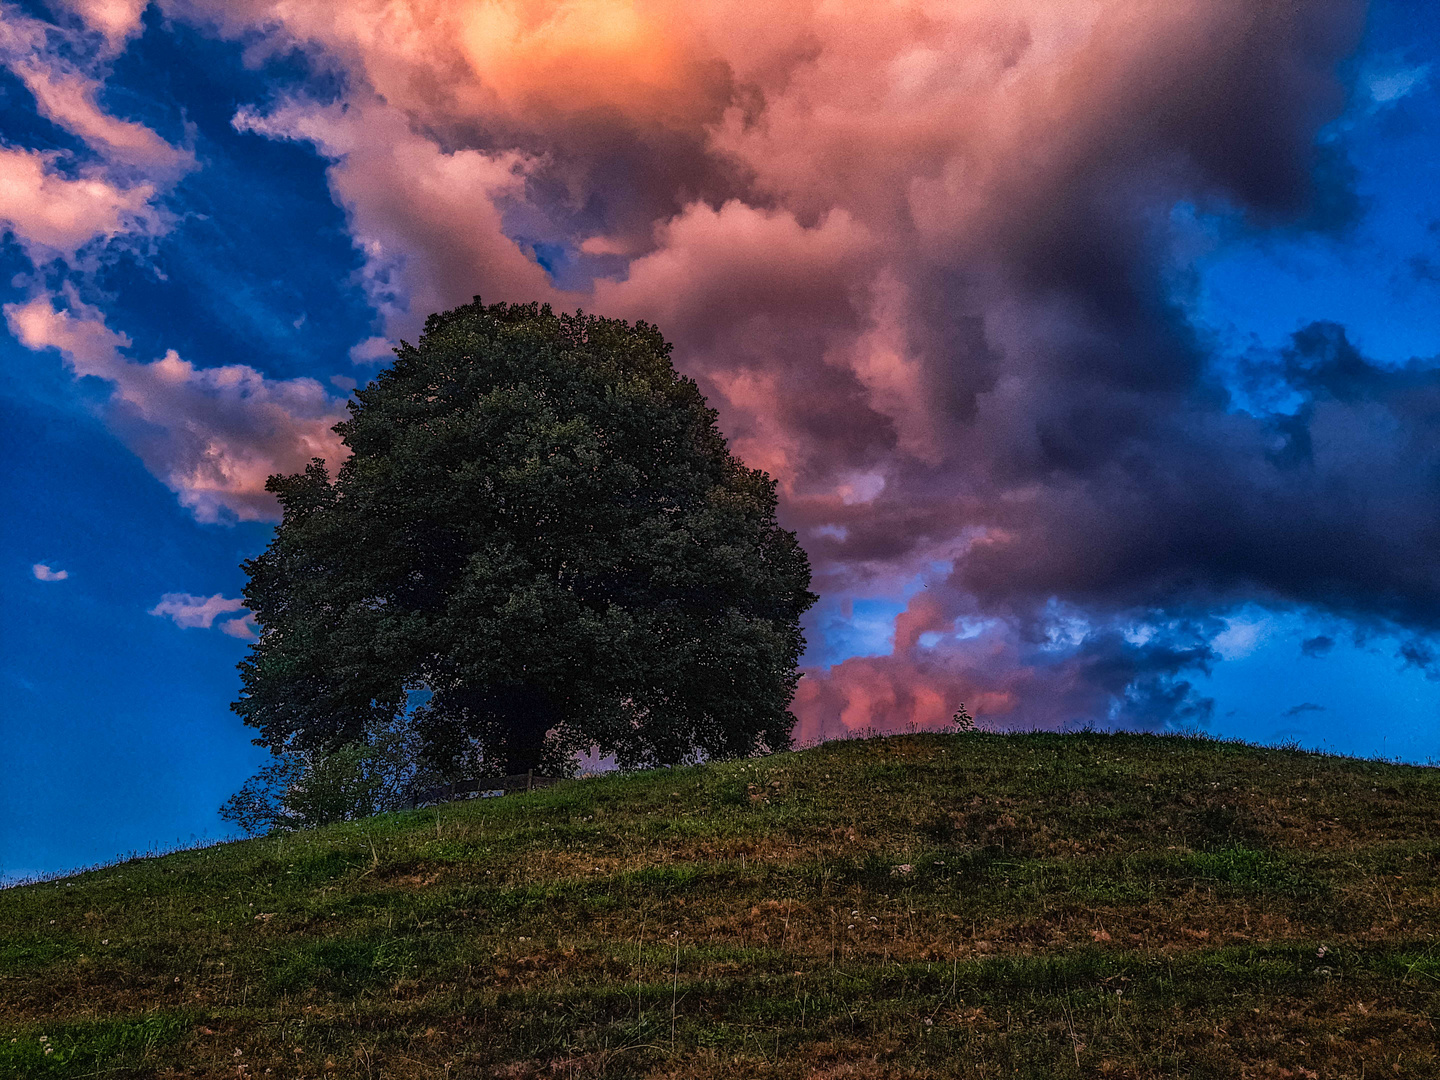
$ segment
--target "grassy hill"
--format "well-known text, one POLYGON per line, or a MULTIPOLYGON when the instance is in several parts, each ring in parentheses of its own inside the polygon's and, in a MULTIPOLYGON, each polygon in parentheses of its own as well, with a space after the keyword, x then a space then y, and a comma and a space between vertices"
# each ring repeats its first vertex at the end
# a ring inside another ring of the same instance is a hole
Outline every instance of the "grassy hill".
POLYGON ((760 760, 578 781, 534 794, 478 801, 122 864, 69 879, 0 891, 0 1076, 413 1077, 790 1077, 817 1080, 899 1077, 1440 1077, 1440 770, 1169 737, 975 734, 842 742, 760 760))

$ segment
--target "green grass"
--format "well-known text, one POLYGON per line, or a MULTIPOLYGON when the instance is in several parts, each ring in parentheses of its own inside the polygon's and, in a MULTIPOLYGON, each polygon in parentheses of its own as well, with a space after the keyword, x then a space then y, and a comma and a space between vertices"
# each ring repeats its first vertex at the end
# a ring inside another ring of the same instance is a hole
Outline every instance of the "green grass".
POLYGON ((873 1078, 892 1077, 1356 1078, 1440 1076, 1440 771, 1185 738, 1090 734, 918 736, 839 743, 753 761, 585 780, 527 795, 477 801, 153 858, 0 892, 0 1077, 695 1077, 873 1078))

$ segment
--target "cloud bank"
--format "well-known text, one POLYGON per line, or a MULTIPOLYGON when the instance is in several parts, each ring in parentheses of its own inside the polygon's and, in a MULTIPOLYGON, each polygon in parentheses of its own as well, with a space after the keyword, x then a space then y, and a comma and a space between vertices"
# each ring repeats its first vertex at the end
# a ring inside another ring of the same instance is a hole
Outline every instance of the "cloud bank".
MULTIPOLYGON (((1158 725, 1202 722, 1209 707, 1191 683, 1224 653, 1232 614, 1246 604, 1311 611, 1425 638, 1440 629, 1439 377, 1428 359, 1397 369, 1366 360, 1337 325, 1311 325, 1281 351, 1226 356, 1191 323, 1183 290, 1198 219, 1250 230, 1342 229, 1355 204, 1320 132, 1347 104, 1337 69, 1359 40, 1362 0, 996 0, 860 3, 621 0, 333 0, 162 0, 163 12, 277 55, 298 49, 341 90, 240 108, 237 129, 315 147, 364 261, 363 283, 390 339, 413 335, 428 312, 469 299, 551 302, 659 324, 714 405, 737 453, 781 479, 784 521, 800 532, 826 597, 911 594, 889 652, 811 670, 795 701, 802 739, 862 728, 943 723, 961 701, 990 726, 1158 725)), ((192 482, 207 457, 176 435, 145 460, 185 498, 243 508, 262 470, 323 449, 327 405, 309 386, 257 384, 245 392, 168 359, 147 366, 104 360, 123 400, 148 401, 171 373, 209 429, 255 431, 249 416, 273 418, 242 463, 192 482)), ((94 318, 48 314, 39 301, 10 315, 30 341, 99 334, 94 318)), ((126 211, 97 195, 90 225, 25 241, 63 251, 87 228, 100 235, 126 211)), ((132 24, 87 3, 78 9, 108 41, 132 24)), ((357 345, 357 361, 384 357, 377 340, 357 345)))

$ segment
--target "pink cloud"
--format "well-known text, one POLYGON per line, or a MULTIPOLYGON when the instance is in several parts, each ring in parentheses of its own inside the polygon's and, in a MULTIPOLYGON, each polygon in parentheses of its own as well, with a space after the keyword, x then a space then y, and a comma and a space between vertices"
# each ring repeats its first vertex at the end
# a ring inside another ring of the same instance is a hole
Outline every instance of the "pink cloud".
POLYGON ((141 17, 150 0, 63 0, 64 5, 80 16, 86 25, 100 32, 105 39, 108 52, 118 52, 129 38, 137 34, 141 27, 141 17))
POLYGON ((51 297, 39 296, 3 307, 11 333, 29 349, 57 349, 75 376, 96 376, 114 387, 107 412, 110 425, 200 521, 219 521, 228 513, 241 520, 266 520, 278 517, 277 502, 264 488, 268 475, 301 471, 313 457, 325 458, 334 468, 349 454, 331 427, 345 417, 341 399, 331 397, 316 379, 273 380, 245 365, 198 369, 172 352, 146 364, 123 357, 130 339, 108 328, 99 312, 70 296, 68 309, 58 309, 51 297))
MULTIPOLYGON (((1301 597, 1314 582, 1284 580, 1259 511, 1278 485, 1301 508, 1305 494, 1265 465, 1267 431, 1217 410, 1198 348, 1168 299, 1165 219, 1177 198, 1270 221, 1302 214, 1309 203, 1315 134, 1344 101, 1334 66, 1355 41, 1364 7, 1358 0, 1094 0, 995 0, 902 6, 854 3, 622 0, 367 0, 295 4, 280 0, 168 0, 167 13, 206 22, 258 49, 318 48, 352 80, 345 101, 328 107, 292 100, 263 115, 242 109, 237 128, 316 145, 365 261, 364 282, 390 336, 411 332, 426 313, 470 298, 539 300, 657 323, 716 408, 735 452, 781 479, 783 520, 801 531, 827 595, 896 588, 922 573, 945 595, 915 600, 896 624, 893 652, 811 671, 796 702, 803 738, 820 726, 939 724, 963 699, 979 717, 1056 726, 1086 715, 1118 723, 1195 714, 1183 670, 1208 662, 1207 631, 1181 619, 1141 647, 1119 629, 1131 612, 1179 602, 1176 582, 1200 581, 1222 596, 1230 570, 1174 523, 1236 522, 1225 542, 1275 595, 1301 597), (548 243, 596 275, 592 291, 565 293, 550 284, 518 238, 548 243), (955 635, 956 618, 980 619, 981 633, 955 635), (1064 622, 1056 598, 1086 615, 1064 622)), ((387 358, 381 340, 357 348, 357 362, 387 358)), ((1320 536, 1329 525, 1297 509, 1320 536)))
POLYGON ((1205 722, 1212 704, 1188 680, 1193 673, 1207 670, 1217 656, 1211 644, 1226 624, 1218 619, 1171 621, 1138 635, 1127 618, 1091 619, 1076 610, 996 618, 956 618, 957 610, 975 611, 973 600, 939 584, 915 596, 895 624, 895 638, 890 654, 852 657, 832 667, 811 669, 801 681, 792 708, 797 718, 796 741, 806 742, 872 730, 941 729, 963 703, 982 728, 993 730, 1063 730, 1085 725, 1142 728, 1166 721, 1191 726, 1205 722))
MULTIPOLYGON (((66 155, 12 146, 0 147, 0 222, 13 233, 32 261, 43 262, 60 255, 73 262, 79 251, 95 241, 108 241, 125 234, 150 235, 164 228, 165 218, 155 203, 157 195, 195 165, 192 153, 173 147, 146 126, 108 114, 98 104, 106 66, 82 40, 83 36, 8 10, 0 21, 0 63, 12 70, 34 97, 40 114, 83 140, 100 159, 61 170, 66 155)), ((130 16, 119 12, 119 4, 83 3, 90 16, 104 11, 107 41, 127 35, 130 16)))
POLYGON ((252 642, 259 639, 259 627, 253 613, 247 611, 244 616, 223 622, 220 627, 223 633, 243 640, 252 642))
POLYGON ((190 152, 173 147, 149 128, 133 121, 120 120, 104 112, 95 102, 102 85, 99 81, 57 64, 48 57, 43 60, 29 57, 10 63, 35 98, 41 114, 81 138, 112 162, 143 168, 150 175, 176 176, 194 167, 194 157, 190 152))
POLYGON ((96 239, 108 239, 125 232, 147 232, 151 218, 150 202, 157 189, 146 181, 125 188, 94 174, 73 179, 62 175, 54 168, 57 154, 0 146, 0 223, 12 233, 30 258, 38 262, 59 255, 72 259, 80 249, 96 239))
POLYGON ((818 470, 824 471, 864 453, 867 439, 874 445, 891 442, 890 421, 873 406, 847 359, 866 323, 864 281, 874 265, 876 242, 846 211, 838 210, 805 227, 789 212, 757 209, 731 199, 717 210, 695 203, 657 229, 655 250, 632 261, 625 281, 596 281, 594 305, 606 313, 658 323, 680 347, 683 367, 722 408, 736 452, 751 464, 768 470, 788 486, 818 470))
POLYGON ((490 300, 548 299, 556 296, 543 270, 502 232, 499 201, 522 191, 528 159, 519 152, 489 153, 474 149, 443 150, 429 139, 413 131, 406 115, 376 98, 342 108, 292 100, 263 115, 244 109, 234 118, 235 128, 271 137, 307 141, 332 162, 328 175, 337 202, 346 209, 354 242, 366 257, 362 280, 371 301, 385 319, 388 339, 370 339, 351 352, 357 364, 390 359, 390 345, 403 334, 413 338, 428 314, 467 302, 478 292, 490 300))
POLYGON ((45 563, 35 563, 32 568, 33 575, 37 580, 45 582, 55 582, 67 580, 69 576, 68 571, 55 569, 45 563))

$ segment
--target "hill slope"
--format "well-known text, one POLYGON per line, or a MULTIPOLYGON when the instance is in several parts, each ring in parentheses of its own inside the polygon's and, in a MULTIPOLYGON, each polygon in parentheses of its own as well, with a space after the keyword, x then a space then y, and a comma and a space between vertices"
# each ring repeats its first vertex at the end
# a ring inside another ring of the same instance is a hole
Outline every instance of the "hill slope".
POLYGON ((748 762, 585 780, 529 795, 479 801, 123 864, 70 879, 0 891, 0 1076, 547 1077, 1440 1077, 1435 1021, 1440 1002, 1440 771, 1177 738, 974 734, 844 742, 748 762))

